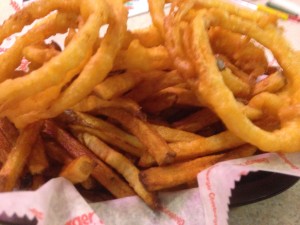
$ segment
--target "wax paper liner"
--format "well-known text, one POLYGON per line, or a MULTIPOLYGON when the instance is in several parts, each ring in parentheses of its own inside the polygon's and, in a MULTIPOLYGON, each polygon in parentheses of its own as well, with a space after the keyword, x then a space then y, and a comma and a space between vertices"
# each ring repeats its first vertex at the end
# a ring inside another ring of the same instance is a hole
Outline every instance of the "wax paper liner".
POLYGON ((284 154, 282 153, 266 153, 255 156, 219 163, 198 174, 198 181, 201 203, 203 207, 204 217, 206 225, 226 225, 228 220, 229 198, 231 195, 231 191, 235 186, 235 182, 240 180, 241 176, 246 175, 251 171, 264 171, 275 172, 300 177, 300 153, 294 153, 284 154))
POLYGON ((163 225, 227 225, 229 199, 231 195, 231 191, 240 177, 247 174, 251 171, 256 171, 260 170, 277 172, 300 177, 300 153, 280 154, 267 153, 256 156, 219 163, 198 174, 198 185, 200 187, 181 191, 160 193, 160 199, 162 203, 162 207, 158 210, 154 211, 147 207, 142 200, 135 196, 119 199, 89 204, 77 191, 72 184, 63 178, 59 178, 53 179, 36 191, 25 191, 4 193, 0 194, 0 212, 6 212, 9 216, 15 213, 20 217, 26 215, 31 219, 37 218, 38 224, 45 224, 49 225, 58 224, 85 224, 126 225, 152 225, 156 224, 163 225))
POLYGON ((6 212, 6 214, 10 216, 16 213, 18 217, 23 217, 25 214, 30 220, 36 218, 39 224, 59 225, 60 224, 103 224, 94 213, 86 201, 81 197, 72 184, 61 178, 57 178, 51 180, 37 191, 27 191, 3 193, 0 196, 0 212, 6 212))

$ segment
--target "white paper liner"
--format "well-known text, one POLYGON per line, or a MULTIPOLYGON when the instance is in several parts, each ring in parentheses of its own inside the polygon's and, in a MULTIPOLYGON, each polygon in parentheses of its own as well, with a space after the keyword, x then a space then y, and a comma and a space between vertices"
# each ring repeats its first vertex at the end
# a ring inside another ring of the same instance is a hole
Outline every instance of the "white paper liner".
POLYGON ((25 191, 4 193, 0 194, 0 213, 5 212, 10 215, 16 213, 20 216, 26 215, 31 219, 35 216, 38 220, 38 224, 52 225, 55 224, 80 224, 131 225, 139 224, 148 225, 158 224, 163 225, 226 225, 228 220, 228 208, 231 191, 235 186, 235 182, 240 180, 241 176, 248 174, 251 171, 256 171, 260 170, 276 172, 300 177, 300 153, 283 154, 267 153, 251 157, 223 162, 217 164, 200 173, 198 177, 199 188, 197 188, 169 193, 165 192, 159 195, 162 205, 161 209, 154 211, 147 207, 144 202, 137 197, 129 197, 120 199, 88 204, 73 186, 72 184, 63 178, 59 178, 53 179, 36 191, 25 191))
POLYGON ((235 182, 240 180, 241 176, 246 175, 251 171, 267 171, 280 173, 300 177, 300 153, 279 154, 275 153, 266 153, 260 155, 219 163, 202 172, 198 176, 198 182, 201 200, 204 211, 205 224, 208 225, 214 224, 215 225, 227 225, 229 200, 231 195, 231 191, 235 186, 235 182))
POLYGON ((77 191, 71 183, 62 178, 57 178, 51 180, 37 191, 26 191, 3 193, 0 196, 0 212, 6 212, 9 216, 16 212, 18 216, 22 217, 26 214, 31 220, 34 216, 39 222, 38 224, 78 224, 101 224, 99 219, 88 204, 77 191), (83 223, 82 221, 88 221, 87 223, 83 223), (81 223, 77 223, 76 221, 81 221, 81 223))
MULTIPOLYGON (((88 224, 103 225, 152 225, 156 224, 163 225, 228 225, 228 208, 231 191, 235 186, 235 182, 240 180, 241 176, 247 174, 251 171, 256 171, 260 170, 276 172, 300 177, 300 153, 284 154, 267 153, 256 156, 219 163, 198 174, 198 180, 199 188, 192 189, 169 193, 160 193, 159 196, 162 203, 162 208, 157 211, 150 210, 139 197, 129 197, 121 199, 89 204, 78 192, 71 183, 62 178, 53 179, 36 191, 26 191, 3 193, 0 194, 0 214, 4 212, 9 215, 16 213, 20 218, 26 215, 30 220, 36 218, 39 225, 58 225, 62 224, 71 225, 84 225, 88 224)), ((1 21, 7 17, 22 5, 22 1, 2 0, 0 2, 1 21)), ((296 37, 300 32, 298 23, 286 22, 288 40, 291 40, 296 49, 299 49, 299 42, 296 37)), ((137 7, 142 1, 131 1, 136 3, 133 8, 137 11, 132 12, 131 15, 136 15, 141 13, 146 9, 137 7)), ((11 45, 11 40, 9 40, 1 46, 0 51, 11 45)), ((139 24, 144 22, 140 19, 138 19, 139 24)))

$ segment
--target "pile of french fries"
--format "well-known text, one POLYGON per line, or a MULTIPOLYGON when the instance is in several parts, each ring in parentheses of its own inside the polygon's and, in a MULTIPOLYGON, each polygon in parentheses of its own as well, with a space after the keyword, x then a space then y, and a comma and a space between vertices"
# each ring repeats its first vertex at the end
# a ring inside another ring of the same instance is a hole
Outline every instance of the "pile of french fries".
POLYGON ((40 121, 29 126, 22 130, 20 134, 13 124, 7 119, 1 119, 0 128, 0 154, 2 166, 0 173, 0 191, 11 191, 16 188, 36 189, 52 178, 60 176, 65 178, 74 183, 83 194, 89 196, 92 192, 95 200, 118 198, 135 195, 140 196, 150 207, 155 209, 160 205, 155 191, 194 187, 196 184, 196 175, 204 169, 220 161, 252 155, 257 151, 255 147, 248 145, 225 129, 216 115, 206 108, 194 104, 193 95, 186 89, 180 88, 184 83, 175 71, 168 72, 157 71, 153 73, 121 73, 111 75, 95 89, 94 93, 71 109, 53 119, 40 121), (164 97, 164 93, 175 95, 177 100, 171 104, 164 97), (28 185, 24 186, 24 176, 26 179, 28 185))

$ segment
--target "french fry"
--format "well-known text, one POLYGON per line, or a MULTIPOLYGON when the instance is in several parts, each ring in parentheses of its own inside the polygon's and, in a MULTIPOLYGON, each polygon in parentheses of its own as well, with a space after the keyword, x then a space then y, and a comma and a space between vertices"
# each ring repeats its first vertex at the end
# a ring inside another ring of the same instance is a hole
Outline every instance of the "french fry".
MULTIPOLYGON (((207 108, 204 108, 180 120, 176 121, 172 123, 172 127, 182 130, 190 132, 197 132, 204 128, 217 122, 221 120, 212 112, 212 111, 207 108)), ((240 107, 242 108, 244 114, 251 120, 255 120, 259 119, 263 116, 263 112, 261 110, 251 107, 251 106, 240 103, 240 107)))
MULTIPOLYGON (((212 136, 206 137, 198 136, 200 137, 192 141, 186 142, 177 142, 169 144, 170 148, 175 152, 176 152, 176 156, 175 161, 180 161, 185 160, 207 155, 214 154, 233 148, 234 148, 242 145, 246 143, 240 139, 233 134, 229 131, 225 131, 218 134, 212 136)), ((155 161, 152 156, 148 154, 143 154, 138 164, 142 167, 148 167, 155 164, 155 161)))
POLYGON ((91 176, 89 177, 85 180, 82 182, 81 181, 81 185, 84 189, 89 190, 95 189, 99 184, 98 185, 97 181, 91 176))
POLYGON ((196 134, 189 132, 164 126, 156 125, 151 125, 159 134, 162 138, 168 142, 186 142, 195 140, 202 137, 196 134))
POLYGON ((0 119, 0 129, 5 136, 8 141, 13 145, 15 144, 17 139, 19 135, 19 131, 18 130, 14 125, 8 118, 5 117, 0 119))
POLYGON ((77 125, 70 125, 70 129, 71 127, 72 131, 79 132, 86 132, 94 135, 99 138, 103 141, 107 143, 116 147, 117 147, 125 152, 132 154, 134 156, 141 157, 144 151, 144 149, 139 149, 131 145, 124 141, 122 137, 118 136, 115 135, 109 132, 110 131, 107 132, 100 130, 83 126, 77 125))
POLYGON ((138 39, 133 39, 129 45, 128 49, 120 51, 118 55, 115 60, 113 70, 120 70, 124 69, 131 70, 140 70, 144 72, 155 70, 166 70, 172 68, 172 63, 169 57, 168 51, 167 51, 166 47, 162 45, 149 48, 143 46, 138 39), (143 54, 143 57, 138 57, 143 54))
POLYGON ((66 178, 68 180, 74 184, 83 182, 88 179, 92 172, 96 164, 91 158, 85 155, 84 155, 75 159, 64 167, 62 171, 60 172, 59 176, 66 178))
POLYGON ((273 93, 280 90, 285 84, 286 82, 284 76, 278 71, 277 71, 270 75, 266 78, 260 81, 254 85, 253 94, 254 95, 256 95, 264 91, 273 93))
POLYGON ((146 73, 148 74, 143 77, 145 77, 143 81, 134 88, 127 94, 125 96, 135 101, 136 102, 140 102, 146 99, 150 96, 152 96, 154 92, 155 93, 165 88, 179 84, 179 83, 183 83, 183 80, 177 71, 166 72, 162 71, 156 71, 152 72, 146 73))
POLYGON ((1 130, 0 132, 0 162, 3 163, 7 160, 8 155, 12 147, 11 143, 9 142, 1 130))
POLYGON ((223 161, 235 159, 242 158, 254 155, 257 151, 257 147, 249 144, 245 144, 245 145, 240 146, 229 151, 225 153, 224 154, 220 161, 223 161))
POLYGON ((173 187, 184 183, 191 182, 195 179, 198 173, 207 168, 213 165, 218 162, 231 159, 253 155, 256 151, 256 147, 247 145, 242 147, 232 150, 226 153, 222 154, 207 156, 199 158, 189 161, 170 165, 161 167, 153 167, 149 169, 140 172, 140 179, 142 183, 143 183, 147 190, 152 191, 156 191, 167 188, 173 187))
POLYGON ((217 58, 223 61, 226 67, 230 69, 234 75, 236 75, 238 78, 247 83, 252 84, 250 78, 248 74, 241 70, 233 64, 231 62, 226 56, 220 54, 216 56, 218 57, 217 58))
POLYGON ((198 182, 196 178, 195 179, 187 182, 186 184, 188 188, 197 188, 198 186, 198 182))
POLYGON ((168 145, 176 152, 176 160, 181 160, 193 158, 206 155, 213 154, 220 152, 224 150, 234 148, 242 145, 246 143, 229 131, 225 131, 218 134, 209 137, 203 138, 199 138, 193 141, 187 142, 182 142, 172 143, 168 145))
POLYGON ((74 112, 69 112, 67 116, 72 117, 74 121, 72 123, 77 124, 100 130, 104 132, 108 132, 113 135, 117 138, 120 138, 125 142, 133 146, 138 149, 145 149, 144 145, 139 141, 139 139, 132 135, 126 132, 112 124, 102 119, 83 113, 72 111, 74 112))
POLYGON ((154 114, 158 114, 162 111, 171 107, 176 104, 177 98, 177 97, 175 94, 171 93, 165 93, 163 94, 162 94, 151 96, 151 98, 144 100, 146 101, 141 102, 141 105, 144 111, 148 113, 154 114))
MULTIPOLYGON (((73 160, 73 158, 67 153, 65 149, 64 149, 55 142, 51 142, 47 141, 49 142, 45 142, 46 152, 49 157, 53 159, 57 162, 63 165, 65 165, 70 164, 73 160)), ((91 189, 93 189, 96 185, 95 183, 97 182, 94 178, 90 176, 85 181, 81 182, 81 186, 88 190, 91 189)))
POLYGON ((45 44, 37 44, 35 45, 30 45, 24 48, 23 50, 23 54, 26 59, 31 62, 42 65, 43 64, 48 61, 52 58, 56 56, 61 52, 59 51, 53 47, 45 44))
POLYGON ((173 162, 174 158, 175 158, 176 154, 167 144, 159 134, 147 123, 137 118, 131 114, 123 110, 116 109, 110 108, 102 109, 100 113, 116 120, 119 122, 138 138, 147 148, 148 151, 153 157, 159 165, 169 164, 169 163, 173 162))
POLYGON ((268 131, 272 131, 280 128, 280 121, 275 117, 269 116, 267 117, 263 118, 265 119, 258 120, 254 122, 256 126, 257 126, 263 129, 268 131))
POLYGON ((148 168, 152 166, 156 166, 157 164, 153 157, 147 152, 145 152, 141 157, 138 162, 138 166, 144 168, 148 168))
POLYGON ((15 126, 10 122, 8 118, 5 117, 0 119, 0 162, 3 163, 5 162, 8 156, 8 155, 15 143, 19 134, 19 133, 15 126))
POLYGON ((196 106, 198 107, 203 105, 196 97, 193 93, 193 92, 184 88, 178 87, 168 87, 151 96, 142 102, 141 103, 142 108, 147 112, 155 114, 160 112, 175 105, 188 106, 196 106))
POLYGON ((126 72, 126 73, 119 74, 107 77, 105 80, 94 88, 93 93, 99 97, 103 99, 107 100, 122 96, 122 95, 130 90, 140 82, 141 82, 143 78, 142 74, 130 72, 126 72))
POLYGON ((69 134, 65 131, 59 127, 53 122, 46 119, 43 131, 46 135, 47 134, 56 140, 72 157, 76 158, 81 156, 86 155, 92 158, 97 164, 92 173, 93 177, 116 197, 118 198, 130 196, 135 195, 135 193, 128 184, 121 179, 117 174, 104 163, 100 160, 88 149, 75 139, 69 134))
POLYGON ((194 180, 198 173, 212 165, 218 162, 223 156, 221 153, 220 155, 216 155, 208 156, 181 163, 176 163, 168 166, 160 167, 153 167, 143 171, 141 171, 140 175, 140 179, 142 183, 143 183, 147 190, 152 191, 157 191, 162 189, 169 188, 194 180))
POLYGON ((55 142, 46 142, 45 145, 46 149, 46 153, 49 157, 53 159, 57 162, 61 164, 67 164, 71 162, 72 160, 72 158, 69 153, 60 146, 60 145, 55 142))
POLYGON ((134 114, 139 115, 140 113, 140 106, 130 99, 126 98, 122 98, 114 99, 109 101, 101 99, 95 95, 91 95, 81 101, 71 108, 75 111, 82 112, 93 112, 98 110, 102 108, 111 107, 122 108, 134 114))
POLYGON ((21 131, 20 135, 17 140, 16 144, 11 151, 8 156, 7 160, 4 164, 0 171, 0 191, 12 191, 16 184, 18 179, 22 174, 22 172, 30 155, 33 146, 38 136, 39 130, 40 132, 41 123, 35 123, 28 126, 21 131))
POLYGON ((263 92, 256 95, 249 101, 248 106, 261 111, 265 114, 266 113, 274 117, 278 117, 278 111, 282 106, 283 105, 285 100, 284 100, 277 95, 273 93, 265 92, 263 92))
POLYGON ((232 92, 235 96, 240 97, 245 97, 249 96, 250 92, 250 85, 239 78, 240 77, 235 76, 229 68, 225 68, 221 73, 224 81, 227 86, 232 92))
POLYGON ((168 91, 168 92, 176 94, 177 98, 176 105, 191 106, 193 106, 198 107, 203 106, 203 102, 202 102, 197 98, 196 97, 192 91, 181 87, 176 86, 178 87, 170 87, 163 90, 164 91, 168 91))
POLYGON ((45 147, 41 137, 39 135, 37 139, 37 140, 33 147, 32 151, 29 158, 28 164, 28 168, 31 174, 34 175, 43 173, 44 170, 48 168, 49 165, 47 157, 45 151, 45 147))
POLYGON ((190 115, 184 118, 173 123, 172 126, 177 129, 183 130, 185 131, 194 132, 198 131, 207 126, 219 121, 220 119, 210 110, 205 108, 190 115))
POLYGON ((139 171, 136 166, 132 163, 124 156, 111 148, 94 136, 84 132, 83 136, 83 140, 86 146, 97 155, 97 156, 108 164, 121 174, 128 181, 130 185, 143 200, 152 208, 157 208, 157 200, 156 196, 152 193, 148 192, 140 182, 139 179, 139 171))
POLYGON ((94 169, 92 173, 92 176, 109 191, 117 198, 121 198, 136 195, 136 194, 129 185, 125 182, 112 170, 105 164, 100 161, 97 161, 97 165, 94 169))

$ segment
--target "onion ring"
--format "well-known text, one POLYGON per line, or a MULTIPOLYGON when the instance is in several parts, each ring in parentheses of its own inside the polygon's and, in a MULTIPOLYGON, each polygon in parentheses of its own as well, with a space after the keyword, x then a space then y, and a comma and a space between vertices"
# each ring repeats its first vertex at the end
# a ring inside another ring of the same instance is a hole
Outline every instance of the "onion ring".
MULTIPOLYGON (((175 8, 179 5, 174 4, 166 21, 167 37, 167 46, 170 51, 172 57, 180 62, 186 62, 193 68, 195 73, 182 73, 182 75, 187 81, 197 95, 199 99, 203 100, 222 120, 228 129, 243 140, 256 146, 265 151, 281 151, 290 152, 299 151, 300 141, 300 120, 299 116, 292 117, 293 119, 281 121, 281 129, 270 132, 263 130, 255 125, 244 115, 230 90, 225 85, 210 46, 207 30, 210 26, 220 26, 231 31, 249 36, 271 50, 279 63, 282 67, 288 83, 284 90, 280 92, 279 98, 282 98, 284 103, 278 111, 278 115, 288 107, 295 107, 299 104, 300 96, 299 91, 300 79, 296 71, 300 71, 299 56, 290 46, 284 38, 281 31, 274 26, 270 26, 262 28, 252 21, 242 18, 230 13, 213 8, 208 10, 203 9, 198 11, 196 15, 185 30, 181 31, 179 25, 174 26, 183 20, 189 10, 194 7, 196 3, 204 1, 194 1, 191 3, 182 5, 182 8, 175 8), (182 32, 187 32, 191 41, 189 48, 191 57, 184 57, 187 50, 178 37, 173 38, 171 34, 182 32)), ((183 72, 184 70, 180 63, 175 64, 179 71, 183 72)))
MULTIPOLYGON (((66 74, 76 75, 76 71, 74 70, 87 56, 92 54, 93 46, 95 42, 98 38, 100 26, 106 23, 107 19, 107 6, 104 1, 88 0, 90 1, 85 1, 80 4, 80 9, 82 16, 87 20, 83 26, 78 32, 76 36, 69 44, 64 51, 57 56, 53 58, 42 67, 32 72, 27 76, 18 78, 11 80, 6 80, 0 84, 0 99, 1 105, 0 107, 1 111, 11 105, 35 94, 53 85, 56 85, 63 80, 66 74), (51 79, 46 79, 46 77, 51 77, 51 79), (72 60, 68 59, 72 58, 72 60)), ((56 3, 51 10, 55 7, 59 9, 61 4, 56 3)), ((11 17, 4 25, 8 23, 16 17, 11 17)), ((42 0, 38 2, 48 2, 42 0)), ((26 8, 20 11, 26 11, 26 8)), ((55 3, 58 1, 52 1, 55 3)))

